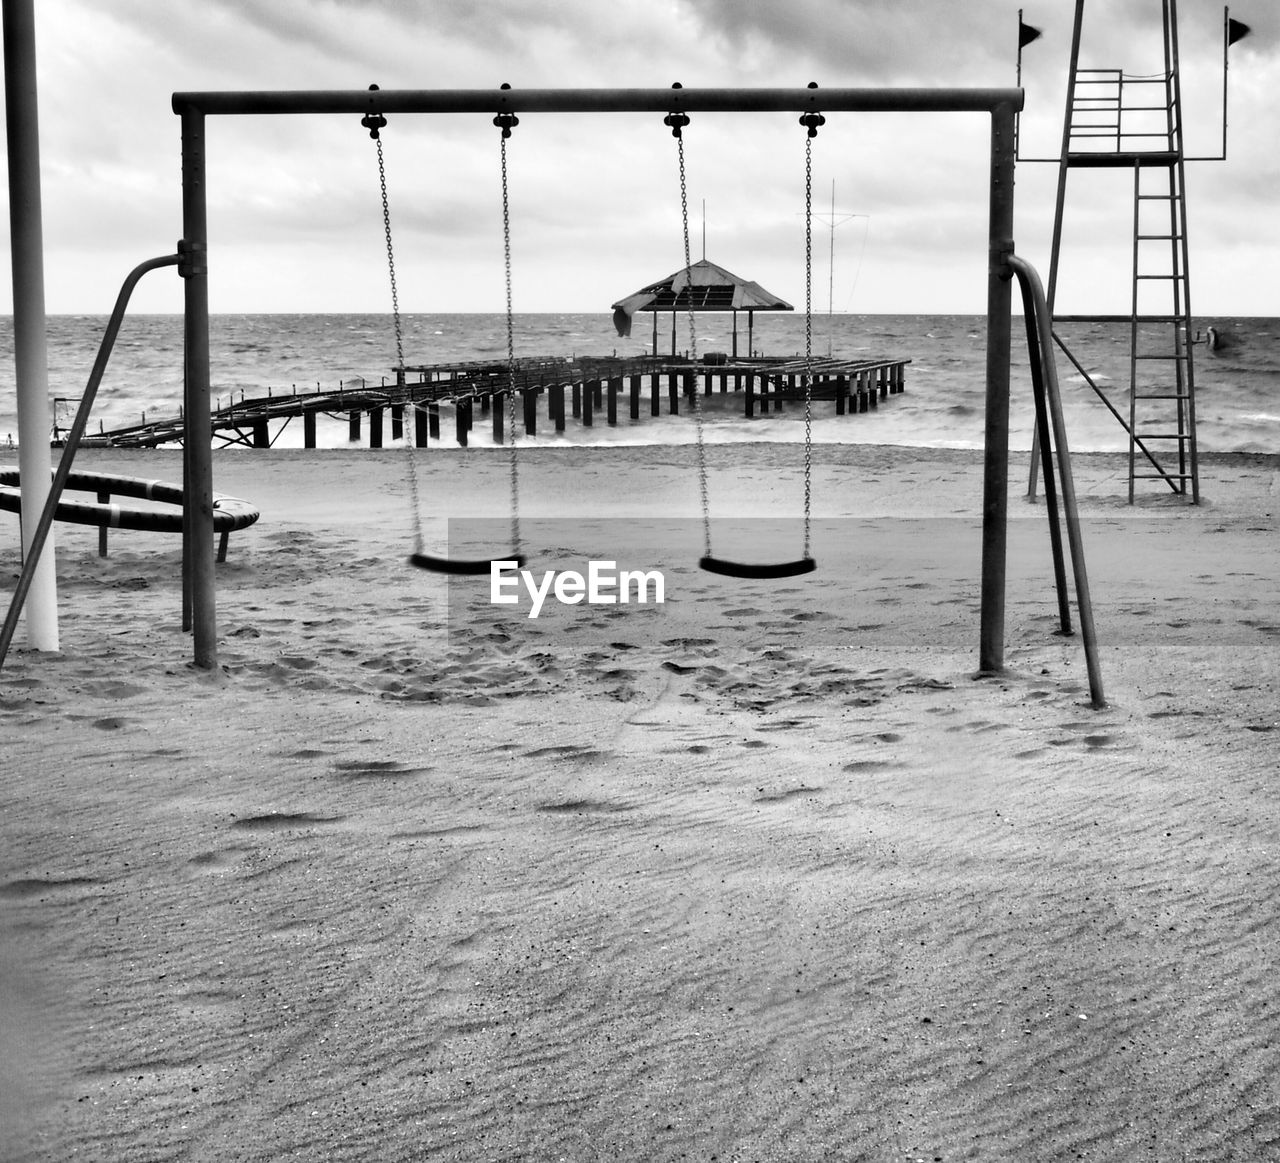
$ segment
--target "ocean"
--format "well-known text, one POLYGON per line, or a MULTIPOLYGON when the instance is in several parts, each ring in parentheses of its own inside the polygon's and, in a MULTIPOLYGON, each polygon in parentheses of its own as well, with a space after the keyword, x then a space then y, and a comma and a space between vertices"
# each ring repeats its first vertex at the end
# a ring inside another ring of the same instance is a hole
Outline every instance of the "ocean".
MULTIPOLYGON (((975 315, 834 315, 814 315, 812 346, 816 356, 908 358, 905 393, 876 411, 837 419, 830 404, 816 407, 813 428, 814 443, 866 443, 955 448, 981 448, 984 422, 985 316, 975 315)), ((233 397, 310 391, 364 378, 375 383, 393 377, 395 342, 389 314, 225 315, 211 319, 213 393, 224 403, 233 397)), ((1203 451, 1280 453, 1280 318, 1207 319, 1222 338, 1216 351, 1201 343, 1194 351, 1199 448, 1203 451)), ((177 414, 182 392, 182 317, 175 315, 137 315, 126 318, 88 426, 91 433, 177 414)), ((653 349, 648 316, 639 316, 632 337, 618 338, 609 315, 539 313, 514 316, 515 347, 518 356, 642 355, 653 349)), ((421 314, 404 318, 404 352, 409 365, 506 358, 505 317, 497 314, 421 314)), ((48 325, 50 389, 57 424, 68 427, 85 386, 107 320, 98 316, 51 316, 48 325)), ((1116 451, 1128 448, 1124 430, 1062 355, 1058 355, 1070 447, 1080 451, 1116 451)), ((689 443, 696 437, 692 416, 664 417, 584 429, 577 426, 520 440, 539 445, 689 443)), ((1128 325, 1073 325, 1069 340, 1073 352, 1101 383, 1122 388, 1112 399, 1120 407, 1128 374, 1128 325)), ((710 442, 803 440, 802 408, 748 421, 733 407, 714 407, 705 414, 705 438, 710 442)), ((804 352, 804 315, 758 313, 751 344, 758 353, 789 356, 804 352)), ((1015 317, 1011 446, 1031 447, 1032 403, 1022 319, 1015 317)), ((17 434, 11 317, 0 318, 0 447, 17 434)), ((733 350, 732 316, 698 317, 698 353, 733 350)), ((336 418, 318 432, 321 446, 348 447, 346 422, 336 418)), ((301 447, 301 426, 295 422, 278 435, 277 447, 301 447)), ((659 351, 671 351, 670 316, 659 322, 659 351)), ((688 348, 687 316, 677 320, 679 351, 688 348)), ((738 321, 738 351, 748 352, 745 314, 738 321)), ((477 425, 471 439, 484 444, 486 425, 477 425)))

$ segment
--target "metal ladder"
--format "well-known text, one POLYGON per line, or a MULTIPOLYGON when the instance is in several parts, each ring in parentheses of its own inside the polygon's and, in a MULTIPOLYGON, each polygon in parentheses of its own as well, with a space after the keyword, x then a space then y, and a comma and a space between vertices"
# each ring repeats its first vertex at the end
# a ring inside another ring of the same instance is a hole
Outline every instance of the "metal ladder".
MULTIPOLYGON (((1083 0, 1077 0, 1059 173, 1048 290, 1054 341, 1127 432, 1129 447, 1129 503, 1133 503, 1138 480, 1159 480, 1199 504, 1199 488, 1184 161, 1175 0, 1162 0, 1164 69, 1153 76, 1130 76, 1117 69, 1080 69, 1079 55, 1083 0), (1130 314, 1061 314, 1055 311, 1068 172, 1078 169, 1131 169, 1133 174, 1133 229, 1130 314), (1096 371, 1091 372, 1071 350, 1064 333, 1069 324, 1128 324, 1129 334, 1127 406, 1111 401, 1096 371)), ((1033 457, 1031 491, 1033 497, 1038 467, 1033 457)))
POLYGON ((1164 480, 1177 493, 1185 493, 1189 484, 1193 501, 1199 503, 1199 491, 1186 215, 1181 149, 1176 149, 1177 161, 1158 167, 1134 166, 1134 243, 1129 382, 1129 502, 1133 502, 1137 480, 1164 480), (1168 314, 1153 313, 1145 291, 1149 287, 1169 306, 1168 314), (1144 187, 1143 174, 1153 180, 1144 187))

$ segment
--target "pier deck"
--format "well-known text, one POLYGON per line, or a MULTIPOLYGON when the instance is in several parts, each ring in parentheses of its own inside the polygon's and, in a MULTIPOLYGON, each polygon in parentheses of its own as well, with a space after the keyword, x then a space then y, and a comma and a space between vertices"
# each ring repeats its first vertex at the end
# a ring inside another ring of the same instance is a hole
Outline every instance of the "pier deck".
MULTIPOLYGON (((720 353, 709 353, 698 362, 667 356, 616 357, 526 357, 517 361, 514 380, 518 415, 528 436, 537 433, 540 412, 561 433, 570 420, 590 428, 598 419, 615 426, 624 415, 631 423, 692 407, 692 392, 741 394, 745 417, 765 416, 804 395, 805 360, 801 357, 760 357, 734 360, 720 353)), ((350 440, 362 441, 362 423, 367 416, 369 447, 382 447, 384 415, 390 411, 392 440, 403 440, 405 409, 411 408, 414 444, 421 447, 440 439, 441 408, 452 408, 455 441, 464 446, 478 416, 489 418, 495 441, 502 442, 510 375, 506 360, 406 366, 404 379, 375 385, 365 380, 346 381, 333 389, 279 392, 269 389, 266 396, 217 401, 210 418, 214 437, 224 443, 269 449, 292 420, 302 419, 305 447, 315 447, 318 415, 347 419, 350 440)), ((906 359, 847 360, 822 357, 810 361, 812 398, 833 403, 836 415, 862 413, 904 390, 906 359)), ((182 441, 184 420, 178 415, 102 432, 84 443, 125 447, 146 447, 182 441)))

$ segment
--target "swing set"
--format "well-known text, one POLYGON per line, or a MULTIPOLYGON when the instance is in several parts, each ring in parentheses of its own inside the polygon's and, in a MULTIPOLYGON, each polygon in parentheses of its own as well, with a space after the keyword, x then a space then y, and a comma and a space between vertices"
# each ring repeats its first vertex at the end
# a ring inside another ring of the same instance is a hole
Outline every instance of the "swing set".
MULTIPOLYGON (((811 572, 817 567, 811 555, 812 396, 812 140, 825 119, 821 113, 806 112, 799 123, 807 128, 805 168, 805 279, 806 283, 805 344, 802 384, 805 409, 803 555, 798 559, 776 563, 744 563, 713 555, 708 480, 701 396, 692 392, 703 525, 704 552, 699 561, 700 569, 738 578, 784 578, 811 572)), ((505 322, 507 359, 506 424, 511 490, 511 552, 498 558, 525 564, 520 549, 518 466, 515 417, 516 369, 513 317, 510 211, 507 142, 520 119, 512 112, 496 114, 492 123, 501 130, 502 225, 505 277, 505 322)), ((360 121, 376 144, 383 227, 385 236, 397 363, 395 369, 398 386, 405 382, 402 321, 400 312, 385 157, 381 135, 388 122, 382 114, 368 113, 360 121)), ((457 559, 426 552, 421 499, 412 440, 406 440, 408 485, 414 522, 415 548, 408 563, 424 570, 455 575, 489 575, 494 558, 457 559)), ((677 144, 685 276, 690 280, 692 267, 683 129, 691 122, 687 114, 676 112, 663 118, 677 144)), ((697 334, 691 297, 688 312, 690 361, 697 364, 697 334)))
MULTIPOLYGON (((1035 271, 1015 255, 1012 240, 1016 116, 1024 103, 1021 89, 828 89, 735 89, 513 90, 504 85, 500 90, 243 91, 174 93, 171 106, 182 122, 183 238, 178 247, 183 280, 186 360, 184 508, 190 557, 186 570, 196 667, 216 666, 216 606, 213 545, 205 123, 209 116, 360 114, 377 147, 397 355, 397 375, 404 374, 403 343, 381 131, 389 114, 488 114, 501 131, 504 257, 506 267, 508 372, 506 394, 513 555, 519 556, 518 467, 515 439, 516 367, 512 331, 509 197, 507 189, 507 142, 522 113, 662 113, 677 142, 686 271, 691 266, 683 132, 694 112, 798 112, 806 131, 806 309, 804 531, 801 557, 779 563, 742 563, 718 557, 712 551, 701 409, 694 391, 698 462, 705 538, 701 569, 737 577, 768 578, 795 576, 815 569, 810 546, 811 474, 811 305, 812 143, 828 112, 979 113, 990 117, 989 246, 987 305, 986 394, 979 645, 979 670, 989 674, 1003 670, 1006 563, 1012 281, 1017 278, 1023 289, 1038 424, 1047 435, 1052 424, 1093 704, 1104 706, 1078 520, 1050 347, 1042 333, 1049 320, 1035 271)), ((411 565, 441 573, 488 573, 490 560, 461 560, 429 553, 423 541, 421 503, 409 440, 409 488, 417 531, 411 565)), ((1072 633, 1055 489, 1046 488, 1062 633, 1072 633)), ((690 354, 696 354, 696 337, 690 313, 690 354)))

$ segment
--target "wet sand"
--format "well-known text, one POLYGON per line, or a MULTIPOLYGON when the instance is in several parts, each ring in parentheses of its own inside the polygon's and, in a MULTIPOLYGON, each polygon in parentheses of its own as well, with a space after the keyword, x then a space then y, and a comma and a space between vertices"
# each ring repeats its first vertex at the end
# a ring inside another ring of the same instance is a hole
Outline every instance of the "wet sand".
MULTIPOLYGON (((1199 508, 1149 487, 1131 508, 1120 457, 1075 458, 1108 707, 1090 707, 1080 638, 1058 630, 1044 506, 1024 502, 1025 464, 1012 469, 1005 673, 977 677, 981 456, 970 452, 846 446, 817 449, 813 575, 780 581, 725 580, 696 570, 702 526, 690 449, 541 450, 521 458, 520 514, 534 571, 599 555, 666 573, 664 605, 494 607, 485 581, 445 582, 404 565, 413 535, 403 452, 220 452, 215 487, 262 508, 219 568, 219 668, 198 672, 182 630, 177 537, 119 531, 100 560, 95 529, 58 525, 62 651, 53 656, 16 648, 0 674, 3 812, 0 816, 0 1111, 7 1159, 402 1160, 1258 1159, 1280 1143, 1280 1054, 1275 1047, 1280 885, 1280 457, 1208 457, 1199 508)), ((711 447, 711 506, 751 557, 795 555, 801 478, 797 447, 711 447)), ((415 461, 427 512, 493 520, 454 534, 504 532, 508 479, 501 451, 429 451, 415 461)), ((177 454, 93 452, 77 458, 83 469, 180 480, 177 454)), ((6 592, 17 574, 16 520, 5 521, 0 556, 6 592)), ((443 547, 449 530, 433 516, 427 542, 443 547)))

